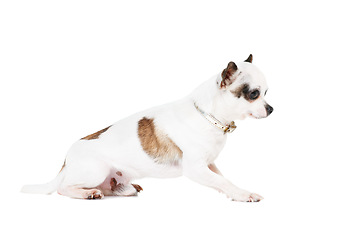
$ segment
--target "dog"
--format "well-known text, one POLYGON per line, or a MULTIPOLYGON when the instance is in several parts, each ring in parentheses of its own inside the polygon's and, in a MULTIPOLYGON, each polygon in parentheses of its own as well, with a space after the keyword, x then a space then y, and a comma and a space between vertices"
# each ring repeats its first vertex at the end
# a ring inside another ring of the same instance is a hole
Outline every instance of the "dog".
POLYGON ((233 120, 241 120, 247 117, 258 119, 267 117, 273 112, 273 108, 264 100, 268 88, 264 76, 259 69, 252 64, 253 57, 251 54, 246 60, 239 63, 229 62, 225 69, 198 87, 188 96, 181 100, 137 113, 122 120, 97 132, 82 138, 73 144, 66 156, 64 164, 56 178, 47 184, 37 185, 25 185, 21 192, 49 194, 57 190, 59 194, 73 198, 88 199, 100 199, 106 196, 135 196, 143 189, 138 185, 132 184, 132 180, 148 177, 165 178, 182 176, 183 175, 196 182, 215 189, 221 192, 234 201, 249 202, 258 202, 264 198, 259 195, 239 188, 224 177, 216 166, 214 162, 225 144, 228 134, 234 131, 236 127, 233 120))

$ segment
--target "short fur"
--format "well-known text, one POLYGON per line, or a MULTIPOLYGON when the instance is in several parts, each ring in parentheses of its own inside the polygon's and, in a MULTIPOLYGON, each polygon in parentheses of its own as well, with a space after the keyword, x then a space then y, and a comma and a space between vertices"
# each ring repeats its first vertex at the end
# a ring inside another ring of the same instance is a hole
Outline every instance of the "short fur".
POLYGON ((170 164, 177 164, 178 161, 181 160, 183 153, 179 147, 165 134, 160 131, 154 124, 154 119, 149 119, 145 117, 138 122, 138 135, 143 149, 149 156, 153 158, 155 162, 165 164, 169 163, 170 164))
POLYGON ((160 178, 177 177, 183 175, 198 183, 215 189, 225 194, 230 198, 237 201, 259 201, 263 198, 259 195, 238 188, 222 175, 214 162, 225 145, 227 134, 213 125, 196 109, 195 105, 204 112, 210 114, 226 125, 237 119, 243 119, 249 116, 256 118, 265 118, 274 110, 264 101, 264 95, 268 88, 263 75, 252 63, 253 58, 251 54, 244 62, 236 63, 230 61, 225 69, 195 89, 193 93, 181 100, 134 114, 98 132, 83 138, 73 144, 66 156, 66 162, 56 178, 49 183, 41 185, 28 185, 23 187, 22 191, 32 193, 50 193, 57 190, 59 194, 75 198, 92 199, 99 199, 105 195, 126 196, 133 196, 143 189, 139 185, 131 184, 133 180, 146 177, 155 177, 160 178), (255 100, 249 101, 248 94, 255 89, 259 91, 259 95, 255 100))
POLYGON ((85 137, 81 138, 81 140, 89 140, 98 139, 101 134, 107 131, 110 127, 110 126, 108 127, 103 129, 99 131, 89 135, 85 137))

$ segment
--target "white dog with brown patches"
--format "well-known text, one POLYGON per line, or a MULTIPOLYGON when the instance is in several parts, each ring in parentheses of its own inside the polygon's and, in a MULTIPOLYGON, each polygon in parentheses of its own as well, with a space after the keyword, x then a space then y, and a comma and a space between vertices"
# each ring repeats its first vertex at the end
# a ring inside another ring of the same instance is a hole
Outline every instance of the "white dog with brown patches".
POLYGON ((159 178, 176 177, 183 175, 194 181, 222 192, 235 201, 256 202, 263 199, 260 195, 246 191, 237 187, 224 177, 213 163, 226 143, 227 134, 233 131, 236 127, 233 120, 240 119, 250 116, 257 119, 267 117, 274 109, 263 100, 268 88, 263 75, 252 63, 252 54, 245 61, 237 64, 230 62, 226 69, 201 85, 189 96, 179 101, 150 109, 133 115, 91 135, 85 137, 73 144, 66 157, 63 167, 56 178, 47 184, 39 185, 27 185, 23 187, 22 192, 49 194, 57 190, 59 194, 75 198, 95 199, 110 195, 115 196, 135 196, 142 188, 138 185, 130 183, 134 180, 146 177, 155 177, 159 178))

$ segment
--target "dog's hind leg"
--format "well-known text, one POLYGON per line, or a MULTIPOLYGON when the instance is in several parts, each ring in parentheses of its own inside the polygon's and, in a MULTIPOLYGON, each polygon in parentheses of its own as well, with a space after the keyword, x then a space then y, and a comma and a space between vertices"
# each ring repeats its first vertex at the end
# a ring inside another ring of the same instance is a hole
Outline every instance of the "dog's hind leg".
POLYGON ((65 168, 66 174, 63 181, 57 190, 59 194, 73 198, 88 199, 100 199, 104 197, 104 193, 97 187, 103 183, 110 173, 111 169, 104 162, 98 161, 94 159, 89 159, 86 161, 78 161, 67 164, 65 168))
POLYGON ((126 170, 124 172, 123 168, 117 169, 119 168, 111 168, 110 173, 102 183, 98 186, 95 188, 101 190, 102 193, 106 196, 137 196, 137 193, 141 191, 142 189, 139 185, 133 184, 130 183, 131 177, 126 170))
POLYGON ((100 199, 104 197, 104 194, 98 189, 91 189, 79 188, 75 186, 65 186, 67 187, 62 187, 58 189, 58 193, 62 195, 67 196, 72 198, 87 199, 100 199))
POLYGON ((115 196, 137 196, 138 192, 136 188, 133 185, 129 184, 127 185, 119 184, 114 188, 113 189, 112 194, 115 196))
POLYGON ((109 180, 108 184, 107 181, 104 182, 105 184, 100 185, 98 189, 102 190, 105 195, 108 196, 137 196, 138 192, 142 191, 143 189, 138 185, 137 184, 123 183, 118 179, 117 181, 115 177, 114 177, 109 180))

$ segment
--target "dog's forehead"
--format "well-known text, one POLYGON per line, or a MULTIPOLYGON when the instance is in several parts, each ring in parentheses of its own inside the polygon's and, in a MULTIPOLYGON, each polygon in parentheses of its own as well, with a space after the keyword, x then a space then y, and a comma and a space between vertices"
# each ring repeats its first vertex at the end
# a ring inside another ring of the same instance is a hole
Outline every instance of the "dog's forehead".
POLYGON ((268 87, 266 82, 265 77, 263 74, 255 65, 248 63, 246 63, 242 62, 238 64, 239 68, 238 67, 240 82, 239 84, 245 83, 249 84, 250 89, 259 88, 261 88, 261 90, 267 90, 268 87))

